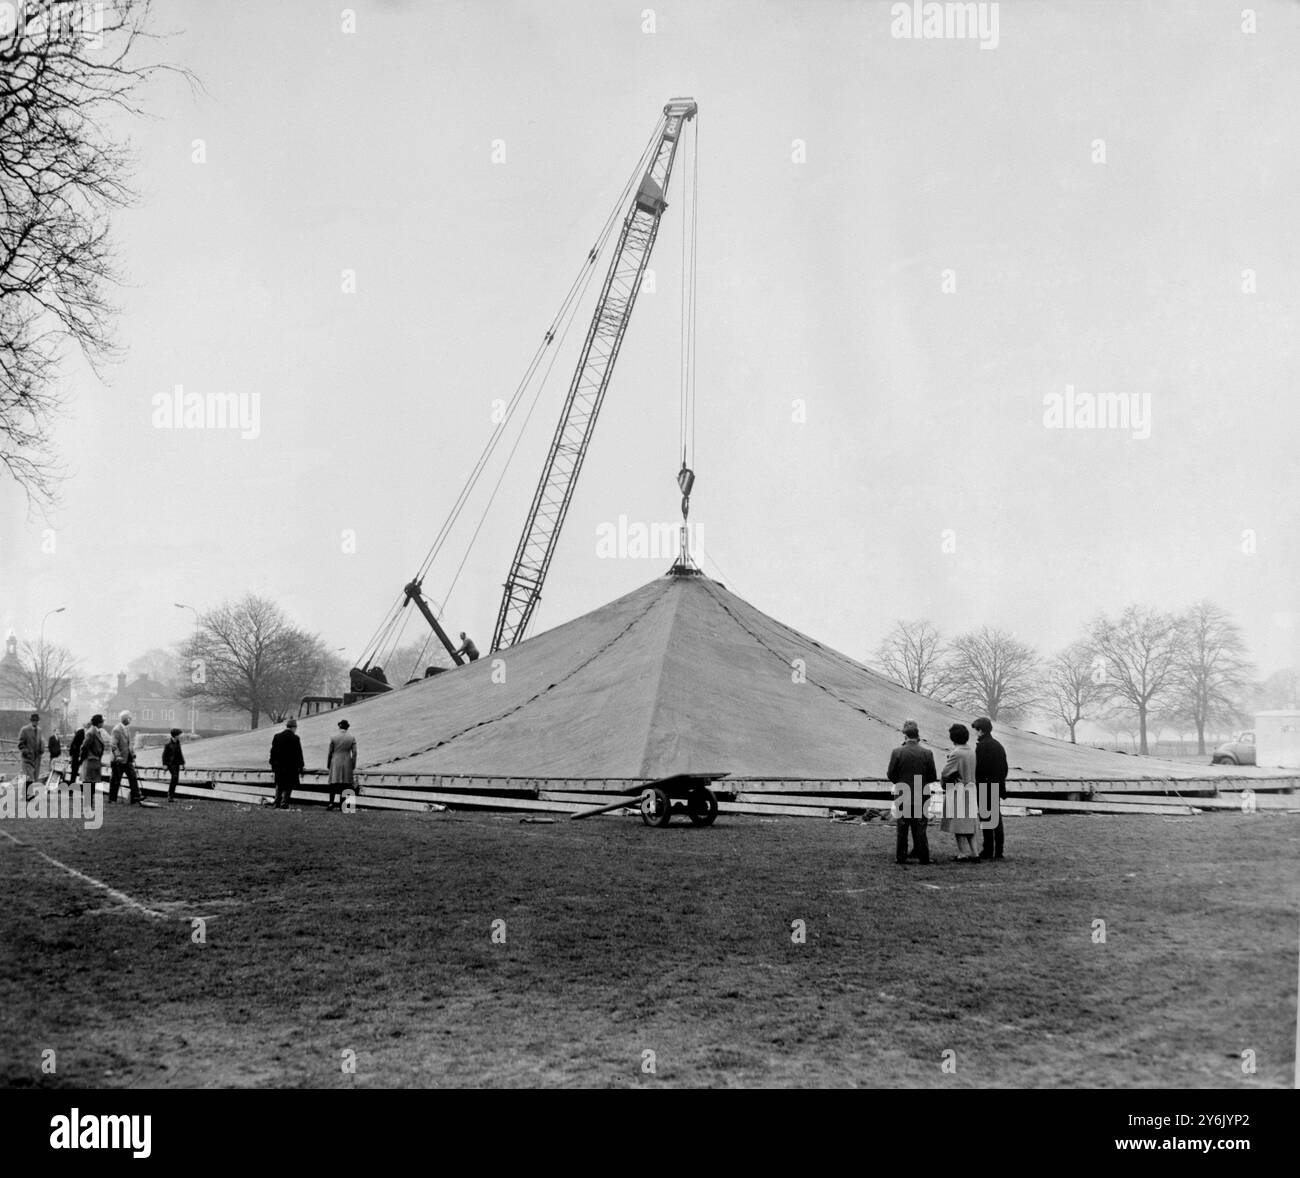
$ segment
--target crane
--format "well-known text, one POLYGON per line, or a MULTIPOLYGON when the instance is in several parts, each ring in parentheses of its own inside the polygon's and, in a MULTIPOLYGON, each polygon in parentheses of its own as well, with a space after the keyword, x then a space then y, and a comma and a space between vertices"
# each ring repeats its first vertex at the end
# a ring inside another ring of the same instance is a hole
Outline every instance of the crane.
POLYGON ((622 225, 622 229, 516 550, 509 569, 490 648, 494 652, 522 640, 537 605, 576 483, 650 257, 666 203, 665 196, 684 123, 695 117, 698 105, 690 98, 674 98, 666 105, 657 145, 622 225))
MULTIPOLYGON (((507 422, 542 366, 542 356, 551 354, 546 374, 555 361, 557 338, 562 340, 577 311, 578 299, 595 273, 595 265, 613 231, 618 213, 625 209, 617 241, 507 577, 490 648, 494 652, 522 641, 537 605, 592 434, 646 270, 667 202, 665 197, 685 125, 696 117, 699 108, 691 97, 669 100, 618 201, 545 335, 507 409, 456 500, 418 574, 410 580, 368 644, 362 662, 350 672, 351 691, 340 700, 329 697, 305 697, 299 714, 310 714, 393 689, 379 661, 381 649, 394 650, 410 605, 414 603, 456 667, 465 662, 423 593, 423 579, 456 522, 501 439, 507 422)), ((685 515, 693 474, 686 468, 685 442, 680 484, 685 515)), ((687 275, 684 271, 684 357, 693 346, 693 326, 685 328, 687 275)), ((694 252, 692 247, 689 269, 690 311, 693 316, 694 252)), ((431 665, 425 675, 441 670, 431 665)))

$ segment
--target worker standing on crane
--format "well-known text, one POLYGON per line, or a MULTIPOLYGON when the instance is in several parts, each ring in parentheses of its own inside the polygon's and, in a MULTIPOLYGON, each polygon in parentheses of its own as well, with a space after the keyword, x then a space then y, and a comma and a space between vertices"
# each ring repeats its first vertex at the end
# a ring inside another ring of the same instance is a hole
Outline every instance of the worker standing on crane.
POLYGON ((480 653, 473 641, 469 638, 465 632, 460 632, 459 636, 462 641, 461 645, 455 652, 456 655, 465 655, 470 662, 476 661, 480 657, 480 653))

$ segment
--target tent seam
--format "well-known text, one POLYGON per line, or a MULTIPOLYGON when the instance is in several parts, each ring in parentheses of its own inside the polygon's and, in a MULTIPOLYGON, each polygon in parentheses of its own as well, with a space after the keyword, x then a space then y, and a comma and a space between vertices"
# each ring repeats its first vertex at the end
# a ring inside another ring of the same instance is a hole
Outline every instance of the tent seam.
MULTIPOLYGON (((706 585, 706 589, 717 603, 739 628, 751 637, 758 645, 781 661, 784 665, 788 665, 788 661, 784 655, 770 646, 756 633, 745 624, 721 597, 716 594, 711 585, 706 585)), ((805 680, 845 706, 881 724, 892 728, 893 724, 862 706, 844 698, 831 688, 817 681, 805 672, 805 680)))
MULTIPOLYGON (((641 757, 638 763, 641 776, 645 776, 651 740, 655 725, 654 721, 660 707, 660 690, 663 680, 668 644, 666 637, 659 658, 657 673, 652 693, 652 703, 646 725, 641 757)), ((671 636, 672 624, 682 600, 682 594, 677 592, 674 599, 672 616, 669 620, 667 634, 671 636)), ((675 582, 670 582, 669 593, 677 587, 675 582)))
POLYGON ((621 630, 612 638, 564 675, 525 700, 494 717, 474 723, 422 749, 365 765, 364 769, 374 769, 430 753, 475 730, 490 725, 517 713, 572 678, 588 666, 623 638, 663 600, 662 594, 655 598, 621 630))

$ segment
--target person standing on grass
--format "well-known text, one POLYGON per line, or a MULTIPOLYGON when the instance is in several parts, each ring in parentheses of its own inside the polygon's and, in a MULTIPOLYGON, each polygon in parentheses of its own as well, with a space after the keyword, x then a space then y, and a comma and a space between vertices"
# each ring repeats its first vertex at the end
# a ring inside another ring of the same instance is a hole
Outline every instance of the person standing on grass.
POLYGON ((285 728, 274 736, 271 744, 269 762, 274 774, 275 786, 274 806, 278 809, 288 809, 292 790, 298 786, 300 775, 305 767, 305 762, 300 739, 297 733, 297 719, 291 716, 285 722, 285 728))
POLYGON ((910 831, 914 848, 913 854, 923 865, 930 862, 927 831, 928 819, 925 813, 925 788, 938 779, 932 752, 921 745, 918 726, 915 720, 907 720, 901 725, 905 743, 891 751, 887 774, 888 780, 909 792, 900 798, 901 810, 896 825, 896 862, 904 866, 908 858, 908 836, 910 831))
POLYGON ((118 724, 113 727, 111 736, 112 752, 110 776, 109 801, 116 802, 122 779, 125 775, 130 785, 130 805, 141 805, 142 799, 139 782, 135 766, 134 734, 131 730, 132 717, 128 711, 122 711, 118 724))
POLYGON ((26 780, 24 798, 28 787, 39 780, 40 767, 44 751, 39 727, 40 721, 40 713, 34 712, 29 715, 29 723, 20 730, 17 743, 22 774, 26 780))
POLYGON ((949 728, 949 737, 954 746, 939 777, 946 787, 944 811, 941 829, 954 835, 957 843, 957 862, 979 863, 979 858, 974 845, 974 837, 980 832, 978 807, 972 786, 976 778, 975 752, 968 747, 969 731, 965 725, 956 722, 949 728))
POLYGON ((89 785, 89 797, 92 802, 96 792, 96 788, 102 779, 102 759, 107 746, 107 741, 103 729, 104 717, 96 713, 88 724, 80 752, 84 767, 82 775, 83 784, 89 785))
POLYGON ((170 771, 170 779, 167 798, 168 802, 174 802, 176 789, 178 785, 180 769, 186 764, 180 740, 182 729, 173 727, 170 731, 170 738, 163 748, 161 757, 162 765, 170 771))
POLYGON ((88 720, 83 727, 77 729, 73 735, 69 748, 69 767, 68 780, 75 783, 80 768, 82 757, 82 749, 84 740, 91 727, 91 722, 88 720))
POLYGON ((983 830, 981 859, 1003 859, 1004 830, 1000 804, 1006 797, 1006 782, 1008 766, 1005 750, 1002 744, 992 736, 992 722, 986 717, 979 717, 973 721, 971 727, 980 733, 977 739, 975 750, 977 783, 989 787, 991 806, 993 790, 996 785, 999 802, 998 821, 996 827, 983 830))
POLYGON ((357 757, 357 741, 348 730, 350 725, 348 720, 344 719, 338 722, 339 733, 331 739, 327 756, 330 789, 327 810, 341 810, 342 787, 336 790, 335 786, 352 786, 354 779, 354 774, 357 757), (339 802, 335 801, 336 792, 340 798, 339 802))

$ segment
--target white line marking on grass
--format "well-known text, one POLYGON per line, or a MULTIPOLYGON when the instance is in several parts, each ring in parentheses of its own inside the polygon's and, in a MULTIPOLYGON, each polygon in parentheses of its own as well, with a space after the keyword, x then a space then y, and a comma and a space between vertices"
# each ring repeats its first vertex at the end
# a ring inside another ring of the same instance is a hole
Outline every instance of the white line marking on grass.
POLYGON ((166 915, 148 907, 120 891, 59 861, 1 829, 0 834, 16 845, 30 850, 42 859, 63 871, 105 892, 117 902, 142 913, 151 918, 168 920, 166 915))

